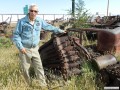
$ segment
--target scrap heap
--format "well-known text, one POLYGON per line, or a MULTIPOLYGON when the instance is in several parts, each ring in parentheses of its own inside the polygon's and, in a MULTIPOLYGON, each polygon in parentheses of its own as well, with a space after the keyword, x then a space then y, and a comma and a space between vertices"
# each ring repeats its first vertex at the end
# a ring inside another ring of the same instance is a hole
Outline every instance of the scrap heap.
POLYGON ((71 76, 73 75, 77 75, 81 73, 80 67, 81 67, 83 60, 86 60, 91 57, 90 56, 86 49, 82 46, 80 44, 80 39, 75 37, 68 36, 67 34, 63 34, 63 35, 54 36, 47 42, 39 48, 39 53, 40 53, 43 64, 44 67, 50 69, 54 70, 58 73, 61 73, 64 79, 66 79, 71 76))

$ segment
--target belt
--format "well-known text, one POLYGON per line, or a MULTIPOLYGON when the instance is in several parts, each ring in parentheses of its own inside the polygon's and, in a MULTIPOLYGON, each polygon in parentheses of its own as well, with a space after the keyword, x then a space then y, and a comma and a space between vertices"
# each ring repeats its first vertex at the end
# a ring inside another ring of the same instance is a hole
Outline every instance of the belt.
POLYGON ((28 47, 29 46, 24 46, 24 47, 29 49, 34 48, 38 47, 36 46, 38 45, 34 45, 30 46, 28 47))
POLYGON ((37 46, 31 46, 31 48, 35 48, 37 46))

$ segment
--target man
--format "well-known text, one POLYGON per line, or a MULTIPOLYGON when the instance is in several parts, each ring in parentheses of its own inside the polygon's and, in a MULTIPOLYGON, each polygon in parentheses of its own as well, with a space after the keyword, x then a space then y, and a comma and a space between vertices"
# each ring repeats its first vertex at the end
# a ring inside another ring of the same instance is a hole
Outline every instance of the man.
POLYGON ((18 21, 16 28, 13 33, 13 41, 18 49, 19 49, 20 52, 19 53, 21 65, 22 71, 25 78, 27 82, 27 83, 31 85, 31 80, 29 74, 29 70, 31 63, 34 68, 37 79, 38 80, 39 80, 41 86, 46 86, 45 76, 44 75, 44 71, 38 51, 39 46, 38 46, 40 39, 40 32, 42 27, 44 30, 48 30, 51 31, 55 33, 64 33, 66 32, 62 30, 51 25, 47 23, 43 20, 41 18, 37 17, 38 11, 38 6, 36 5, 30 5, 29 9, 29 13, 23 18, 18 21))

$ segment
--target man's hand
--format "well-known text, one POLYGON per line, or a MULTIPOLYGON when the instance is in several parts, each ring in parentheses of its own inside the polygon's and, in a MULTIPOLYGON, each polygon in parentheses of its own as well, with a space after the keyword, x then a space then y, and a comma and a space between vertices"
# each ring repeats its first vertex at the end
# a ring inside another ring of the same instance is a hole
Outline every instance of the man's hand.
POLYGON ((64 33, 67 33, 67 30, 64 30, 64 33))
POLYGON ((25 48, 22 48, 20 51, 24 54, 26 54, 27 53, 25 48))
POLYGON ((63 30, 63 33, 67 33, 67 30, 63 30))

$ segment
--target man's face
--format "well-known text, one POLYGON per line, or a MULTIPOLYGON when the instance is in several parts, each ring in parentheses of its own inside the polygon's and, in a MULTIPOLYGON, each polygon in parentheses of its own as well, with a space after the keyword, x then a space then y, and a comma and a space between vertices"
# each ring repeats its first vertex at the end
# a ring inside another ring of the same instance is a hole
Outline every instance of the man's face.
POLYGON ((29 18, 31 19, 35 19, 35 18, 38 13, 38 8, 36 7, 31 7, 29 10, 29 16, 30 14, 29 18))

